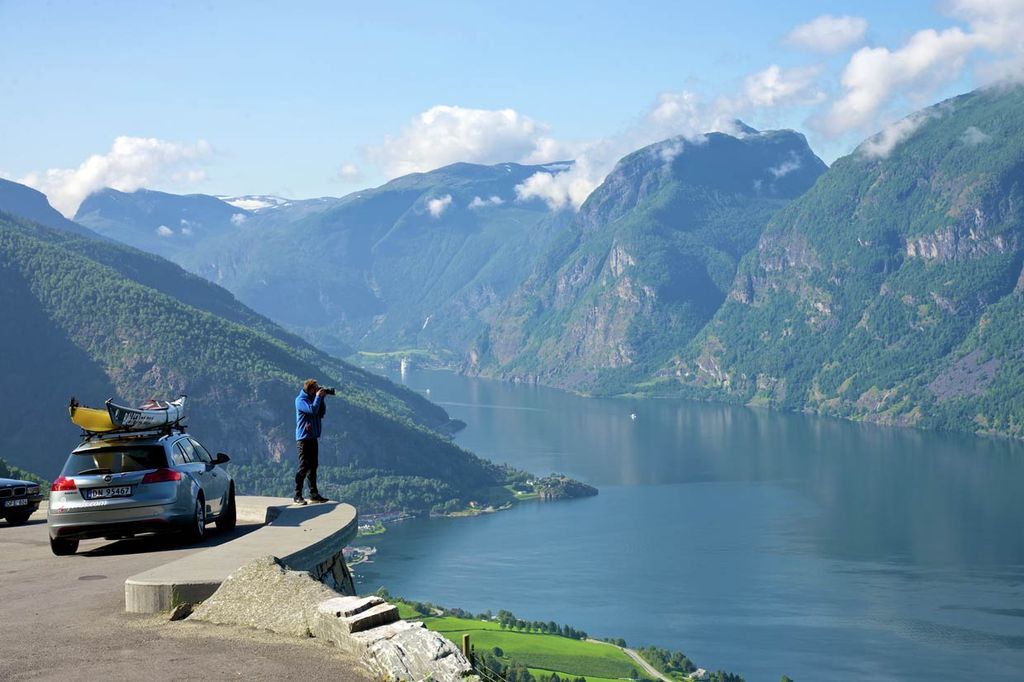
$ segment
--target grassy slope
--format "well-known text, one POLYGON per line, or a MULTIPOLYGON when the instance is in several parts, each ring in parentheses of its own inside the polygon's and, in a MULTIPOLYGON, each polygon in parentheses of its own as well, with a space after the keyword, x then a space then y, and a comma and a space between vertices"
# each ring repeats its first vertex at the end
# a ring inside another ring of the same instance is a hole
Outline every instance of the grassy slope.
POLYGON ((403 617, 421 620, 429 629, 439 632, 461 647, 463 634, 470 634, 471 641, 478 651, 488 651, 498 646, 504 651, 506 660, 514 660, 526 666, 536 675, 557 672, 561 675, 583 676, 592 681, 613 680, 629 677, 631 671, 637 668, 637 664, 617 647, 601 642, 582 641, 554 635, 504 630, 496 622, 448 617, 422 617, 406 604, 399 607, 403 617))

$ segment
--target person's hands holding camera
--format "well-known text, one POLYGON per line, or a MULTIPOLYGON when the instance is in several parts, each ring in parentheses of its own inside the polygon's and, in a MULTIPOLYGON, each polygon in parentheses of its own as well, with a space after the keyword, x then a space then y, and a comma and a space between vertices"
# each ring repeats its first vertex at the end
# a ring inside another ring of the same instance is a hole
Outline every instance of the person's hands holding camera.
POLYGON ((322 387, 317 390, 316 396, 322 398, 327 395, 329 394, 327 389, 326 389, 322 387))

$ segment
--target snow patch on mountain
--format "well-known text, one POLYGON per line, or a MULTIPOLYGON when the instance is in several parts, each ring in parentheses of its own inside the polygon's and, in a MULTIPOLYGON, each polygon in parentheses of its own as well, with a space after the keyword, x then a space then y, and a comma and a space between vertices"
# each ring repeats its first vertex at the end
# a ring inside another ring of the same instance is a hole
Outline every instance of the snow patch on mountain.
POLYGON ((291 204, 292 200, 271 195, 242 195, 240 196, 218 196, 217 198, 232 206, 243 210, 256 212, 262 210, 270 208, 277 208, 287 206, 291 204))

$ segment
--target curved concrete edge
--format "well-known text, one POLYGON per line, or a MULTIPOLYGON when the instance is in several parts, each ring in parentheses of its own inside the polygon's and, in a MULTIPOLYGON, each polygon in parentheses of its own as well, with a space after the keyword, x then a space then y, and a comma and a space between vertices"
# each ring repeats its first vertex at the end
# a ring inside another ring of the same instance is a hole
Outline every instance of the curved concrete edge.
POLYGON ((282 510, 292 505, 292 501, 287 498, 283 498, 263 496, 237 496, 236 501, 236 507, 237 519, 239 523, 253 523, 266 524, 271 522, 278 517, 282 510))
POLYGON ((341 557, 343 547, 358 533, 358 513, 352 505, 338 503, 328 503, 298 507, 285 498, 251 497, 237 497, 239 520, 266 523, 264 527, 232 540, 130 577, 125 582, 125 610, 130 613, 157 613, 169 611, 178 605, 199 603, 210 597, 230 574, 253 559, 269 555, 278 557, 286 568, 311 572, 318 579, 341 591, 351 588, 351 576, 341 557))
POLYGON ((151 583, 130 578, 125 582, 125 610, 130 613, 150 614, 170 611, 179 604, 195 604, 206 600, 218 589, 221 583, 217 581, 203 581, 192 583, 151 583))

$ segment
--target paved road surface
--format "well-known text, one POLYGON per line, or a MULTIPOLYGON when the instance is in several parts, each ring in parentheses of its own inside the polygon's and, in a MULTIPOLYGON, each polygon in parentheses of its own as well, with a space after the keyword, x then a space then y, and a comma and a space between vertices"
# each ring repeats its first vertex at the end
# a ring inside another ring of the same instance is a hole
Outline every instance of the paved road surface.
POLYGON ((644 671, 654 679, 664 682, 675 682, 677 681, 663 674, 646 661, 638 652, 630 648, 623 647, 622 650, 642 667, 644 671))
MULTIPOLYGON (((315 640, 292 639, 252 630, 183 622, 169 623, 164 618, 128 615, 124 611, 124 580, 129 576, 226 540, 212 527, 204 544, 188 548, 168 539, 146 538, 109 542, 101 540, 82 541, 76 556, 56 557, 50 551, 44 514, 36 513, 25 526, 12 527, 0 520, 0 680, 101 680, 113 682, 143 679, 152 680, 336 680, 340 682, 369 682, 373 678, 342 652, 315 640)), ((240 526, 230 537, 253 530, 259 526, 240 526)))

